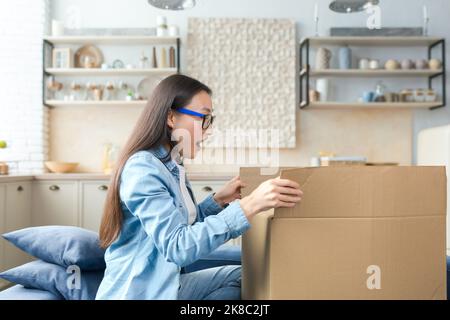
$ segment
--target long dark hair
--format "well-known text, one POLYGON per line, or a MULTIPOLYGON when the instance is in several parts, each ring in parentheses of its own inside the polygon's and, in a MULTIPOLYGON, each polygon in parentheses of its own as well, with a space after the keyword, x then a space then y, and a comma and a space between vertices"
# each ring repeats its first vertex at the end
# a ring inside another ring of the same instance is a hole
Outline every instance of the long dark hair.
POLYGON ((146 106, 140 116, 128 140, 122 149, 112 175, 110 186, 107 195, 101 222, 99 233, 101 246, 105 248, 109 246, 116 240, 120 233, 123 220, 123 214, 121 208, 119 191, 120 177, 124 166, 128 159, 135 153, 142 150, 146 150, 163 145, 172 148, 174 147, 174 143, 171 138, 171 131, 167 124, 167 120, 169 115, 169 111, 184 107, 188 104, 197 93, 204 91, 211 95, 211 90, 207 86, 195 79, 182 75, 174 75, 166 78, 155 88, 146 106))

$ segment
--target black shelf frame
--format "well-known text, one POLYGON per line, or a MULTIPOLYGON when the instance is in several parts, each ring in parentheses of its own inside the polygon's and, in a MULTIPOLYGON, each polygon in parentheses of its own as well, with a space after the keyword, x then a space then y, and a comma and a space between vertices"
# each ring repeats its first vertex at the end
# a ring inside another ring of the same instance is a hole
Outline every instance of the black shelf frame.
MULTIPOLYGON (((53 76, 46 71, 52 58, 52 52, 55 47, 55 45, 50 41, 44 38, 42 48, 42 59, 43 65, 42 63, 43 68, 42 77, 42 102, 43 106, 48 107, 52 107, 46 103, 47 99, 46 100, 47 87, 46 89, 48 77, 53 76)), ((181 66, 181 39, 177 37, 176 42, 176 57, 177 73, 180 74, 181 66)))
MULTIPOLYGON (((310 105, 310 99, 309 95, 310 85, 310 73, 311 69, 310 62, 310 38, 306 38, 300 42, 300 95, 300 109, 304 109, 310 105)), ((441 39, 427 46, 428 47, 427 56, 429 60, 433 58, 433 51, 440 46, 441 59, 442 63, 442 72, 432 75, 428 77, 428 89, 433 89, 433 81, 437 78, 441 78, 442 101, 442 105, 431 107, 430 110, 438 109, 446 106, 447 102, 446 91, 446 81, 447 77, 446 72, 446 39, 441 39)))

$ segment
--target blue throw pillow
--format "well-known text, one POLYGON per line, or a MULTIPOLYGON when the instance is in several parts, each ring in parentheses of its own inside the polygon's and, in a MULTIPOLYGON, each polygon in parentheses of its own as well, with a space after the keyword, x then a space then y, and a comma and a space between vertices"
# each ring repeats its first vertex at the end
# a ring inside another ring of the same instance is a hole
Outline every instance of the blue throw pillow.
POLYGON ((65 267, 76 265, 83 270, 102 270, 106 267, 104 259, 104 250, 100 248, 98 234, 88 230, 76 227, 68 226, 42 226, 40 227, 33 227, 11 232, 3 235, 4 238, 22 250, 38 259, 65 267))
POLYGON ((104 271, 83 271, 70 269, 43 261, 37 260, 0 273, 0 277, 8 281, 21 285, 25 287, 47 291, 66 300, 94 300, 99 286, 104 276, 104 271))

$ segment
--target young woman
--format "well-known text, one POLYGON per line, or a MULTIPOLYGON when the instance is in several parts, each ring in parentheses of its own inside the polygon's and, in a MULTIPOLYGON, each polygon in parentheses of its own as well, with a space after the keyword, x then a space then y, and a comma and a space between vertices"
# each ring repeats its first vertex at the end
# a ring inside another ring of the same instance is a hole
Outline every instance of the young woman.
POLYGON ((208 135, 213 121, 211 91, 207 86, 194 79, 181 75, 174 75, 163 80, 156 88, 123 150, 115 170, 108 194, 100 229, 101 245, 107 249, 105 254, 106 268, 105 275, 97 294, 96 299, 240 299, 240 266, 224 266, 184 274, 181 269, 210 253, 230 239, 238 237, 250 227, 250 220, 254 215, 274 207, 291 207, 301 200, 302 193, 297 183, 283 179, 274 179, 264 182, 248 196, 241 199, 240 190, 245 184, 237 177, 226 184, 224 188, 197 205, 186 177, 180 158, 193 158, 198 151, 201 143, 208 135))

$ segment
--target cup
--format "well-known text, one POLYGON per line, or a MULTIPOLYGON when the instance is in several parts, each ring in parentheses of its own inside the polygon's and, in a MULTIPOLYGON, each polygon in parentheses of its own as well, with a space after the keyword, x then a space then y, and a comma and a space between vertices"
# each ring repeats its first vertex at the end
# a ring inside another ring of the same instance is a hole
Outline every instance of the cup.
POLYGON ((375 59, 371 59, 373 60, 370 60, 369 64, 369 68, 374 70, 375 69, 379 69, 380 64, 379 60, 375 59))
POLYGON ((359 69, 363 69, 364 70, 369 69, 370 65, 370 63, 369 59, 365 58, 363 58, 359 60, 359 69))
POLYGON ((368 103, 373 102, 374 98, 375 95, 373 91, 367 91, 363 93, 363 102, 368 103))

